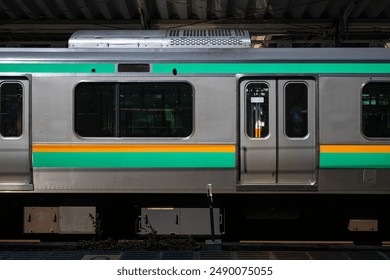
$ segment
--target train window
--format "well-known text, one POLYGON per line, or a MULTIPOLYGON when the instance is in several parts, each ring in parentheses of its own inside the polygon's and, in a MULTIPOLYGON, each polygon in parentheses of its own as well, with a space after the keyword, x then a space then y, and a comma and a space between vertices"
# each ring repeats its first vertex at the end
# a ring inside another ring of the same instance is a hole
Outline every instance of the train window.
POLYGON ((268 136, 269 132, 269 112, 268 114, 269 106, 269 88, 268 84, 264 83, 251 83, 246 86, 246 131, 248 136, 252 138, 263 138, 268 136))
POLYGON ((285 87, 285 132, 288 137, 293 138, 300 138, 305 137, 308 133, 308 89, 306 83, 288 83, 285 87))
POLYGON ((0 88, 0 134, 4 137, 18 137, 22 135, 22 122, 23 100, 23 90, 21 84, 17 83, 3 83, 0 88))
POLYGON ((116 126, 115 107, 116 101, 115 97, 116 93, 116 87, 114 83, 83 83, 76 86, 75 105, 75 130, 78 135, 85 137, 115 137, 116 133, 116 126))
POLYGON ((381 137, 390 137, 390 83, 379 82, 377 83, 370 83, 366 84, 363 88, 362 95, 362 131, 365 136, 374 138, 381 137))
POLYGON ((122 137, 184 137, 189 136, 192 132, 193 115, 192 111, 193 97, 192 88, 189 84, 183 83, 134 83, 130 84, 120 84, 120 129, 122 137))
POLYGON ((76 116, 75 121, 75 130, 78 135, 85 137, 187 137, 192 133, 193 127, 193 91, 191 86, 186 83, 83 83, 76 86, 75 109, 76 116))

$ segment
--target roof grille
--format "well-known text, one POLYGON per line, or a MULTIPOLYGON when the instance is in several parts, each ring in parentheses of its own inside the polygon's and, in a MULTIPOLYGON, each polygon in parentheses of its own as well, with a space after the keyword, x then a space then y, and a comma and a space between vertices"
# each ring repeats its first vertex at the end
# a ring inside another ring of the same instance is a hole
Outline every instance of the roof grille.
POLYGON ((165 31, 161 30, 139 31, 126 31, 122 30, 108 31, 79 31, 74 33, 69 40, 69 48, 251 48, 251 43, 248 31, 239 29, 235 30, 213 29, 203 29, 195 30, 189 29, 187 30, 171 30, 165 31))
POLYGON ((170 47, 183 48, 193 47, 198 48, 204 47, 213 48, 242 48, 251 46, 249 33, 244 30, 230 30, 217 29, 213 30, 173 30, 168 32, 167 36, 170 40, 170 47))

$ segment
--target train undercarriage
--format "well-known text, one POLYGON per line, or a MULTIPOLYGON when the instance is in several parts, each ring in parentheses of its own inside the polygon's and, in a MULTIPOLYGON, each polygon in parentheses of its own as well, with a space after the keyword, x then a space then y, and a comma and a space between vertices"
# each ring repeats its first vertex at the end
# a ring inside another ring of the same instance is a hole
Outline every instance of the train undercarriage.
POLYGON ((34 239, 58 241, 98 238, 129 239, 142 238, 152 231, 157 234, 176 236, 184 235, 202 239, 213 237, 228 241, 249 240, 266 240, 270 241, 285 240, 311 240, 340 241, 350 240, 358 242, 377 242, 388 240, 390 231, 389 215, 390 211, 390 195, 358 195, 294 194, 276 195, 268 194, 214 195, 212 206, 205 195, 184 195, 162 194, 157 195, 135 194, 20 194, 3 194, 0 198, 1 239, 34 239), (214 231, 211 230, 211 223, 214 223, 214 231), (213 211, 214 216, 208 214, 213 211))

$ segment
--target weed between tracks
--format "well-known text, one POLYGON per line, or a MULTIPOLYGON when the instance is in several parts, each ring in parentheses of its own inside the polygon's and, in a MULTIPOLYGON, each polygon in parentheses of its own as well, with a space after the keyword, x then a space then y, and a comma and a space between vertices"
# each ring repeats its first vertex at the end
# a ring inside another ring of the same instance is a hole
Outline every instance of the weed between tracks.
POLYGON ((143 239, 137 240, 115 240, 110 238, 102 240, 93 239, 85 241, 81 241, 73 245, 67 246, 66 249, 71 250, 75 250, 114 251, 157 251, 164 250, 187 251, 195 251, 202 250, 204 245, 190 237, 182 237, 160 236, 147 236, 143 239))

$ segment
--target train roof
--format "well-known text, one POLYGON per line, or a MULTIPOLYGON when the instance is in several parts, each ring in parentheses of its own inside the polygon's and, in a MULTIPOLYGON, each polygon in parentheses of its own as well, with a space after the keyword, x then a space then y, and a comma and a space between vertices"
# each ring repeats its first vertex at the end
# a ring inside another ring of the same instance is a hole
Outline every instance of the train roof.
POLYGON ((91 31, 79 31, 74 33, 69 40, 69 48, 0 48, 0 63, 19 62, 52 62, 56 61, 67 62, 80 62, 85 61, 102 62, 106 61, 115 62, 147 63, 160 62, 241 62, 247 63, 256 62, 334 62, 390 62, 390 49, 380 48, 251 48, 249 33, 244 30, 172 30, 164 31, 160 30, 148 31, 126 31, 122 30, 112 31, 105 31, 93 30, 91 31))
POLYGON ((19 48, 0 48, 0 62, 26 62, 30 61, 41 62, 64 61, 107 61, 155 62, 153 61, 166 62, 236 62, 284 62, 309 62, 324 61, 328 62, 335 61, 340 62, 344 61, 351 62, 357 61, 378 62, 390 61, 390 49, 382 48, 306 48, 252 49, 211 48, 195 49, 191 48, 175 49, 153 48, 145 49, 109 48, 105 49, 95 48, 33 48, 29 49, 19 48))

